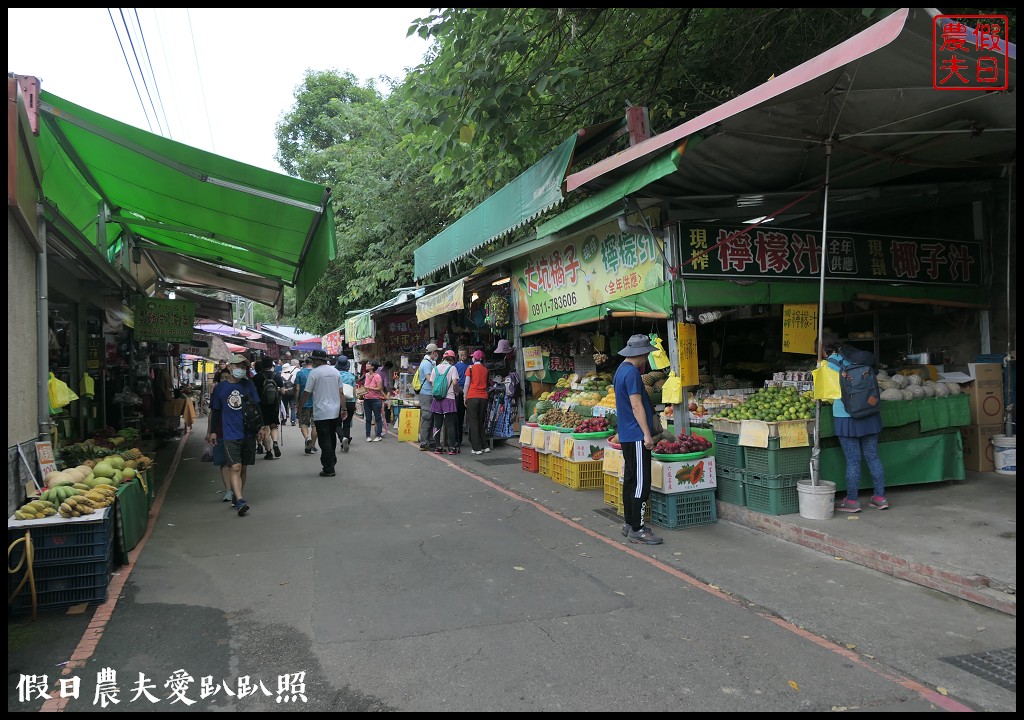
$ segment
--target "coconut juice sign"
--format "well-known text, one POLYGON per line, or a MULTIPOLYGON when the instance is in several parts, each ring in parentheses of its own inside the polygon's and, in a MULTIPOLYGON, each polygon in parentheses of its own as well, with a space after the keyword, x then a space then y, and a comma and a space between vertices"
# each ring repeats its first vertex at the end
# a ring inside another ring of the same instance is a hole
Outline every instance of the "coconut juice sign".
MULTIPOLYGON (((649 234, 622 233, 616 220, 547 247, 518 261, 513 267, 512 277, 516 287, 518 323, 522 324, 573 311, 600 305, 612 300, 640 293, 658 286, 664 281, 660 248, 649 234)), ((655 208, 644 212, 650 227, 656 227, 659 219, 655 208)), ((639 213, 627 218, 630 225, 642 225, 639 213)))

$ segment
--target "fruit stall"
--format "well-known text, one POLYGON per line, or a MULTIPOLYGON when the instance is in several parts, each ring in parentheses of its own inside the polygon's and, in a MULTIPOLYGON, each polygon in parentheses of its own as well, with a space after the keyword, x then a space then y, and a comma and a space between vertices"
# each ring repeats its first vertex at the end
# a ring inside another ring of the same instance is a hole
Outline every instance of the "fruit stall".
POLYGON ((12 612, 30 612, 104 601, 111 572, 118 565, 127 562, 127 552, 134 548, 144 533, 155 489, 153 481, 153 461, 138 448, 138 432, 131 427, 118 430, 104 429, 86 441, 65 446, 61 450, 57 468, 43 476, 43 487, 35 493, 8 519, 9 573, 8 595, 15 596, 10 606, 12 612))

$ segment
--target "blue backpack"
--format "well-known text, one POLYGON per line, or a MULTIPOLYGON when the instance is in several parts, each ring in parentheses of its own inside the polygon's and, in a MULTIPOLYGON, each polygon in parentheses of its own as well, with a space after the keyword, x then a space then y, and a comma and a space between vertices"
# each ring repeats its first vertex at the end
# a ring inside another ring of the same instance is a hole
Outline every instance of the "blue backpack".
POLYGON ((880 390, 874 365, 874 354, 868 351, 849 347, 843 347, 838 350, 844 361, 839 374, 839 381, 843 405, 848 414, 853 418, 864 418, 880 412, 881 406, 880 390))

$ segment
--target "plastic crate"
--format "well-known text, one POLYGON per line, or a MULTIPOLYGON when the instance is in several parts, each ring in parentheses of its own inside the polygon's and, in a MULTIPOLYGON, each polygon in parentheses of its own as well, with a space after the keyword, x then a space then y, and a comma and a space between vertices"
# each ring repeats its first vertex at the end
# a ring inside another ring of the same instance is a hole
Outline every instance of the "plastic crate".
POLYGON ((603 462, 599 460, 593 461, 577 462, 565 461, 564 478, 563 484, 573 490, 592 489, 598 489, 603 487, 604 481, 603 462))
POLYGON ((809 472, 809 465, 812 451, 812 447, 779 448, 779 438, 769 439, 769 448, 761 448, 745 447, 745 465, 744 470, 762 475, 775 475, 804 474, 809 472))
POLYGON ((744 469, 745 457, 745 447, 739 445, 739 436, 736 434, 715 432, 715 451, 716 463, 720 466, 737 469, 744 469))
POLYGON ((740 506, 746 506, 746 498, 743 471, 718 465, 716 469, 717 483, 716 495, 718 500, 740 506))
POLYGON ((762 475, 748 470, 744 472, 744 484, 747 507, 752 510, 770 515, 779 515, 790 514, 799 512, 799 498, 797 485, 800 480, 810 479, 810 473, 771 475, 762 475))
MULTIPOLYGON (((105 559, 112 541, 113 515, 109 507, 103 509, 104 517, 98 521, 79 522, 8 528, 8 545, 25 536, 26 530, 30 531, 34 550, 34 565, 40 565, 105 559)), ((9 552, 9 567, 14 567, 20 560, 24 553, 24 543, 20 543, 9 552)))
POLYGON ((618 514, 622 515, 622 479, 613 473, 603 472, 604 504, 616 508, 618 514))
MULTIPOLYGON (((41 610, 65 607, 85 602, 89 603, 106 601, 107 589, 113 567, 113 547, 111 543, 105 560, 43 565, 34 565, 33 574, 35 581, 37 608, 41 610)), ((12 613, 30 612, 32 608, 31 589, 27 581, 10 605, 12 613)), ((16 574, 9 574, 8 591, 9 597, 21 581, 25 572, 24 568, 16 574)))
POLYGON ((539 455, 536 449, 528 447, 521 447, 522 459, 522 470, 529 472, 538 472, 539 468, 539 455))
POLYGON ((551 470, 551 465, 552 455, 538 453, 538 473, 543 476, 550 478, 552 477, 551 470))
POLYGON ((669 494, 652 491, 650 499, 652 523, 669 529, 677 529, 716 523, 717 519, 714 488, 708 490, 669 494))
POLYGON ((565 483, 565 469, 566 461, 562 458, 555 456, 551 456, 551 473, 550 478, 556 483, 564 485, 565 483))

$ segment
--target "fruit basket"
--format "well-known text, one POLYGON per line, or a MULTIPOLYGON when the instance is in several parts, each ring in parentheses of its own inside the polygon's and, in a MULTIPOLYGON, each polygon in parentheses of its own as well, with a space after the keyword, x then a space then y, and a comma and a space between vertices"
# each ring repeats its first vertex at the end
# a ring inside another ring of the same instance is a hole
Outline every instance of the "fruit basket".
POLYGON ((557 430, 558 430, 557 426, 552 425, 548 425, 540 424, 537 426, 546 431, 557 430))
POLYGON ((702 451, 690 453, 674 454, 670 454, 652 453, 652 458, 662 461, 673 462, 692 460, 703 458, 709 456, 713 450, 709 449, 702 451))
POLYGON ((613 431, 609 430, 608 431, 598 432, 581 432, 583 433, 572 432, 571 437, 575 439, 600 439, 607 438, 613 435, 613 431))
POLYGON ((689 435, 679 439, 659 441, 655 446, 652 453, 652 457, 661 461, 675 462, 700 459, 709 455, 713 452, 713 447, 710 441, 700 435, 689 435))

